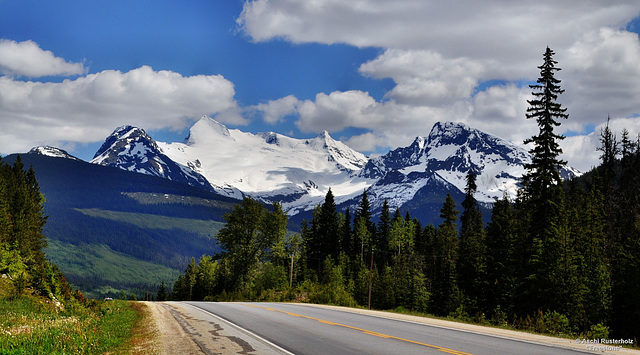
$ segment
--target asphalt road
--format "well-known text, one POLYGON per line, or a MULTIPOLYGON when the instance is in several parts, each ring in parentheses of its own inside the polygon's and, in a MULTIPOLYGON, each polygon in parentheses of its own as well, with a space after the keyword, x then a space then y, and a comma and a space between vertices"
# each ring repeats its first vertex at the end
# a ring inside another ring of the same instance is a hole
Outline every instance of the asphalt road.
POLYGON ((181 302, 172 304, 211 316, 210 323, 219 326, 232 328, 244 334, 254 342, 258 340, 277 353, 308 354, 499 354, 576 354, 593 353, 580 349, 570 349, 482 334, 413 322, 329 308, 316 307, 302 304, 270 303, 232 303, 181 302))

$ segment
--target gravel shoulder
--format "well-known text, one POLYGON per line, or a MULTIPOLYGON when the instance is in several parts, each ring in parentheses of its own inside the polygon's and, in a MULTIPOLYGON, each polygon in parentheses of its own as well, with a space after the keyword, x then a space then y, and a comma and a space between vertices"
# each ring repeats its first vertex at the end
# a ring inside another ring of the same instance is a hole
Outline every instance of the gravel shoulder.
POLYGON ((183 303, 171 302, 147 302, 153 319, 153 326, 157 328, 156 353, 163 354, 253 354, 281 354, 282 352, 258 338, 241 330, 203 310, 183 303))
POLYGON ((143 302, 147 305, 152 317, 152 322, 149 326, 155 328, 157 336, 155 344, 154 353, 163 354, 205 354, 198 346, 187 332, 183 328, 172 314, 164 303, 158 302, 143 302))

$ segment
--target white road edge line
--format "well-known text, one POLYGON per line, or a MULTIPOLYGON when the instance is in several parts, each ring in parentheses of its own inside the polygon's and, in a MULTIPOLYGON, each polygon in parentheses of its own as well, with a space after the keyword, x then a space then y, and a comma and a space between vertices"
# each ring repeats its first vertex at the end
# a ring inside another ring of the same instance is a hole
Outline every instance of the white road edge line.
POLYGON ((295 355, 295 354, 260 336, 238 325, 207 310, 191 304, 184 302, 179 302, 180 305, 187 305, 198 310, 209 314, 220 321, 224 322, 237 329, 274 348, 277 350, 289 355, 295 355))

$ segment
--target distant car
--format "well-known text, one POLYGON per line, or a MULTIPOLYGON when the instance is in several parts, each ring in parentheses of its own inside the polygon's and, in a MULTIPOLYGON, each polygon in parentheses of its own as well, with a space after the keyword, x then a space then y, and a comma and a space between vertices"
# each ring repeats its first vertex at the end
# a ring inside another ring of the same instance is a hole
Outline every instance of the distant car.
POLYGON ((105 297, 104 300, 105 301, 113 301, 113 298, 109 297, 105 297))

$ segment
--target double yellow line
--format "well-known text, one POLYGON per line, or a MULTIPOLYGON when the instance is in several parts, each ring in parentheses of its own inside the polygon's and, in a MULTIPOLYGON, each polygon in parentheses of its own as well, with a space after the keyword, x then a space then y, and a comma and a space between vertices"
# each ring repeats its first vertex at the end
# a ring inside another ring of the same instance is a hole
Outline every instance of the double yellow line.
POLYGON ((371 335, 387 339, 393 339, 423 346, 438 350, 446 353, 458 355, 471 355, 471 354, 434 345, 425 343, 403 338, 368 330, 343 324, 320 319, 312 317, 289 312, 271 308, 256 305, 248 304, 243 304, 255 308, 259 308, 267 310, 286 314, 291 316, 304 318, 316 321, 325 324, 343 327, 359 331, 365 334, 371 335))

